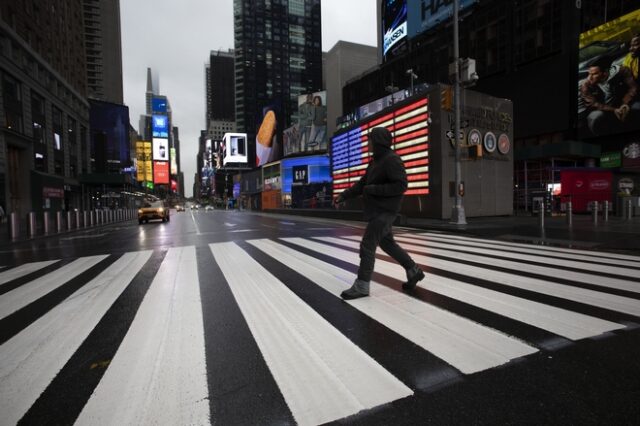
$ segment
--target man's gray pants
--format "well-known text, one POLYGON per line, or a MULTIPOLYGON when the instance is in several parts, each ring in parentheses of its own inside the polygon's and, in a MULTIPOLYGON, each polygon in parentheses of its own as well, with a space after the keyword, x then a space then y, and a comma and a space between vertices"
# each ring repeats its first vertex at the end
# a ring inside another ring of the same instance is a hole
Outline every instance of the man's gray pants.
POLYGON ((407 270, 416 265, 407 252, 398 245, 393 238, 392 229, 392 225, 396 217, 396 213, 383 213, 377 215, 372 219, 368 223, 360 245, 360 265, 358 271, 358 279, 369 282, 373 273, 375 260, 375 253, 378 246, 407 270))

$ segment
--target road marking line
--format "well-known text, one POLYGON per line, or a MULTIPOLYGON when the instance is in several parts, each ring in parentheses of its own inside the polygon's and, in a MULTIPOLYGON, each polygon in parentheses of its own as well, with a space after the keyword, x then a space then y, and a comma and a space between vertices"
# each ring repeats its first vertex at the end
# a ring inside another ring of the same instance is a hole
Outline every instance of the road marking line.
MULTIPOLYGON (((537 352, 536 348, 479 324, 376 283, 371 282, 371 297, 349 301, 352 306, 466 374, 474 373, 504 364, 515 358, 537 352), (390 295, 399 299, 400 303, 392 304, 386 300, 390 295)), ((312 257, 272 242, 261 240, 260 245, 272 256, 295 270, 299 271, 311 280, 337 297, 341 291, 347 288, 352 283, 356 276, 352 273, 312 257)), ((300 238, 283 238, 282 240, 325 254, 336 249, 320 243, 300 238)))
POLYGON ((482 266, 475 266, 453 261, 440 259, 413 253, 411 255, 417 263, 430 266, 498 284, 521 289, 581 303, 636 316, 640 316, 640 303, 635 299, 568 285, 562 285, 541 279, 518 275, 517 273, 511 273, 489 269, 482 266))
POLYGON ((0 413, 2 413, 2 424, 15 424, 19 421, 68 361, 118 297, 150 257, 151 251, 126 253, 99 275, 42 317, 18 334, 0 346, 0 413))
MULTIPOLYGON (((625 328, 623 325, 537 302, 476 286, 463 282, 427 273, 422 285, 429 290, 466 303, 539 328, 573 340, 577 340, 595 336, 614 330, 625 328)), ((404 281, 406 276, 404 269, 401 265, 383 260, 376 259, 376 272, 404 281)), ((342 250, 328 254, 357 265, 358 261, 358 253, 342 250)), ((359 248, 359 243, 328 237, 319 237, 318 239, 333 244, 337 244, 353 248, 359 248)))
POLYGON ((76 425, 107 424, 121 425, 128 424, 161 424, 178 425, 210 423, 202 312, 195 247, 170 248, 144 298, 126 335, 103 377, 76 421, 76 425))
POLYGON ((243 250, 233 243, 210 244, 211 250, 224 275, 257 344, 297 423, 304 425, 319 424, 339 419, 372 407, 412 395, 413 392, 332 326, 243 250))
POLYGON ((108 255, 99 255, 101 256, 82 257, 56 270, 12 290, 0 296, 0 320, 37 300, 63 285, 108 257, 108 255))
POLYGON ((60 260, 51 260, 49 261, 36 262, 28 263, 24 264, 0 273, 0 285, 16 279, 34 272, 53 264, 60 260))

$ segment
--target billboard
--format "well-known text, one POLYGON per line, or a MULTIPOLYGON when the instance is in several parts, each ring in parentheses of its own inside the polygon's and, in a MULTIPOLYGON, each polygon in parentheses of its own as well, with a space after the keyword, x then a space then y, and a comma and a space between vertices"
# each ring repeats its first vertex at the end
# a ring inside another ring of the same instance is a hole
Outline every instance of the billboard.
POLYGON ((560 172, 561 188, 561 195, 566 197, 570 196, 572 201, 573 212, 585 212, 589 210, 589 203, 593 201, 603 202, 604 201, 612 201, 613 190, 612 179, 612 172, 610 171, 587 169, 574 169, 570 170, 563 170, 560 172))
POLYGON ((153 97, 152 100, 152 112, 155 113, 166 113, 167 111, 167 101, 166 97, 153 97))
POLYGON ((176 150, 175 148, 170 148, 170 160, 171 174, 173 175, 177 175, 178 173, 176 150))
POLYGON ((261 166, 267 163, 279 160, 282 156, 282 145, 278 138, 278 122, 283 123, 280 114, 281 110, 277 102, 274 102, 262 108, 260 118, 255 122, 261 122, 256 135, 256 166, 261 166))
POLYGON ((153 160, 158 161, 169 161, 169 154, 168 139, 158 138, 153 138, 153 160))
POLYGON ((607 22, 580 34, 578 74, 578 133, 580 138, 586 138, 636 130, 640 129, 640 96, 638 92, 638 85, 640 78, 638 71, 638 63, 640 51, 640 8, 633 12, 607 22))
POLYGON ((245 164, 248 162, 247 147, 247 133, 225 133, 223 140, 224 149, 223 164, 225 166, 229 163, 241 163, 245 164))
MULTIPOLYGON (((453 1, 417 0, 407 0, 408 28, 408 37, 413 37, 451 19, 453 15, 453 1)), ((459 0, 459 13, 465 11, 479 1, 479 0, 459 0)))
POLYGON ((332 160, 331 173, 333 180, 334 196, 355 184, 365 174, 368 164, 371 160, 371 154, 368 148, 368 136, 371 129, 375 127, 384 127, 390 130, 393 136, 392 149, 400 156, 404 163, 408 180, 408 188, 404 195, 424 195, 429 194, 429 155, 428 100, 424 98, 405 106, 400 107, 380 117, 362 121, 359 126, 347 132, 338 135, 332 138, 331 153, 332 160))
POLYGON ((382 36, 383 56, 385 60, 398 53, 406 47, 407 29, 407 0, 383 0, 381 4, 382 28, 382 36))
POLYGON ((153 161, 153 180, 154 184, 169 184, 169 163, 162 161, 153 161))
POLYGON ((327 122, 326 91, 322 91, 298 96, 298 111, 297 115, 298 119, 296 123, 283 131, 283 156, 287 156, 302 153, 326 151, 328 146, 327 127, 327 122))
POLYGON ((139 182, 148 181, 152 181, 153 177, 152 163, 151 158, 151 142, 145 141, 136 141, 136 148, 137 172, 136 180, 139 182))
POLYGON ((152 117, 152 136, 160 138, 168 138, 169 127, 169 123, 168 116, 164 115, 158 115, 154 114, 152 117))

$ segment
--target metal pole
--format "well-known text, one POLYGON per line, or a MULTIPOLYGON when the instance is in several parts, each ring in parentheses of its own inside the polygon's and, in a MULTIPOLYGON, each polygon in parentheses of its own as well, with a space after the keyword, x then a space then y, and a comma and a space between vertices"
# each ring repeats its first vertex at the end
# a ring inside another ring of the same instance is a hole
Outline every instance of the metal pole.
POLYGON ((627 214, 626 216, 627 220, 631 220, 633 217, 633 207, 632 200, 626 200, 627 208, 627 214))
POLYGON ((608 219, 609 201, 605 200, 604 202, 603 211, 603 218, 604 222, 608 222, 608 219))
POLYGON ((452 211, 452 223, 459 225, 464 225, 467 223, 464 209, 462 201, 461 186, 460 144, 460 69, 459 46, 459 26, 458 24, 459 0, 454 0, 453 5, 454 56, 455 77, 454 82, 454 95, 455 123, 454 127, 455 149, 455 204, 452 211))
POLYGON ((572 202, 570 198, 566 206, 566 218, 568 226, 572 227, 572 202))
POLYGON ((540 228, 544 228, 545 216, 545 203, 544 201, 540 201, 539 206, 539 224, 540 228))
POLYGON ((35 237, 37 232, 37 228, 36 213, 34 212, 30 212, 27 216, 27 222, 29 230, 29 236, 31 237, 35 237))
POLYGON ((19 238, 20 226, 20 221, 17 213, 13 211, 10 215, 10 230, 11 238, 14 240, 19 238))
POLYGON ((598 224, 598 210, 599 204, 597 201, 593 201, 592 204, 592 212, 593 224, 596 225, 598 224))

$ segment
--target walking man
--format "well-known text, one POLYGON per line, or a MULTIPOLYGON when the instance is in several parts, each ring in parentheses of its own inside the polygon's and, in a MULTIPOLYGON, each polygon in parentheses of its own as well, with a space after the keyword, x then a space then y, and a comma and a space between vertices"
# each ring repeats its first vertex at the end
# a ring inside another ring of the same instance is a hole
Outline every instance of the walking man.
POLYGON ((392 225, 400 209, 402 198, 408 184, 404 165, 400 157, 391 149, 392 135, 386 128, 376 127, 369 133, 369 151, 373 153, 373 157, 367 168, 365 175, 350 188, 341 193, 335 200, 335 204, 341 204, 347 199, 362 195, 364 202, 364 212, 365 218, 368 222, 360 246, 360 262, 357 278, 351 288, 342 292, 341 297, 348 300, 368 296, 371 277, 374 268, 376 248, 379 246, 390 256, 406 269, 407 280, 403 285, 403 289, 410 290, 414 288, 418 282, 424 278, 424 273, 405 251, 395 242, 392 232, 392 225))

